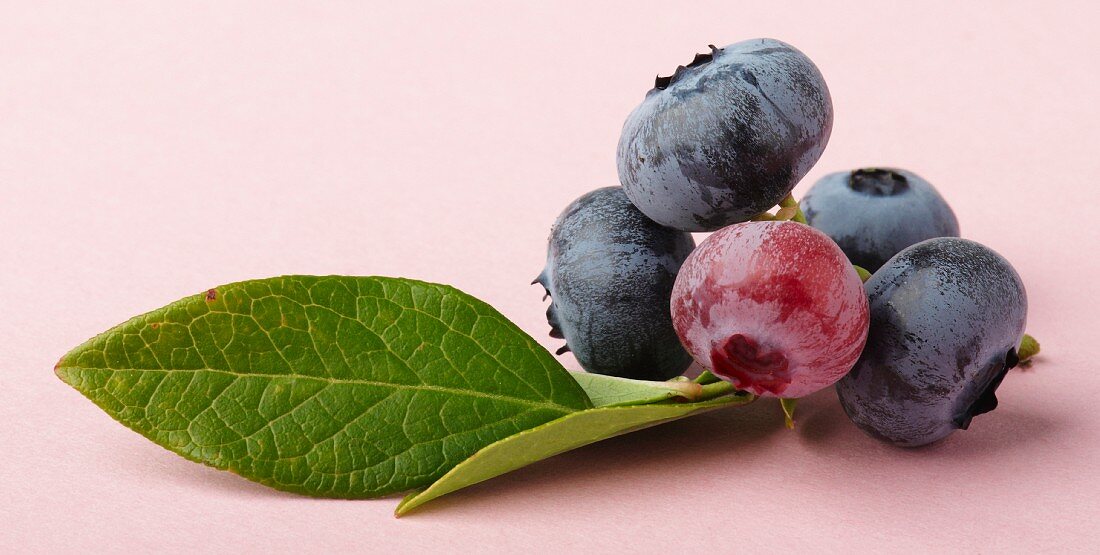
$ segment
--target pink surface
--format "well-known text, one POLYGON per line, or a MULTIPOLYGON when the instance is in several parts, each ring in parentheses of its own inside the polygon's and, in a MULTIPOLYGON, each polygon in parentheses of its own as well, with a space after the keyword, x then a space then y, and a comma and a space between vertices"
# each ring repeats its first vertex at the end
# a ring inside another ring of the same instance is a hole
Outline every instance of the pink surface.
POLYGON ((474 551, 694 551, 714 549, 974 552, 1100 550, 1099 414, 1093 407, 1100 390, 1096 359, 1100 222, 1095 180, 1100 173, 1096 7, 969 3, 888 10, 875 1, 842 7, 725 1, 687 10, 662 3, 428 6, 204 4, 5 3, 0 9, 0 271, 0 544, 5 551, 474 551), (397 500, 335 501, 292 497, 181 459, 120 426, 50 371, 63 352, 123 319, 220 283, 287 273, 398 275, 451 283, 492 303, 549 347, 539 289, 527 285, 542 265, 548 227, 564 204, 592 188, 616 183, 614 153, 620 125, 653 81, 707 46, 767 35, 796 44, 818 63, 833 92, 837 123, 824 157, 797 192, 827 171, 886 163, 915 170, 938 186, 959 215, 965 236, 989 244, 1012 261, 1029 286, 1031 331, 1043 341, 1044 353, 1032 370, 1013 372, 1000 389, 1001 407, 943 443, 917 452, 894 449, 867 438, 846 420, 831 390, 803 402, 796 432, 783 429, 778 405, 766 402, 666 425, 581 449, 447 497, 403 520, 390 516, 397 500))

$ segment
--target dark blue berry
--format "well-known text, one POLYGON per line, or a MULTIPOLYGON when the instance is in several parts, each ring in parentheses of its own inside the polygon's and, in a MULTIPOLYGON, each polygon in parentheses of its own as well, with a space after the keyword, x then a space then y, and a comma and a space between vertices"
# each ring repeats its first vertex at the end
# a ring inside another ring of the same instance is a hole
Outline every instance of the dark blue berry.
POLYGON ((559 354, 570 349, 583 368, 591 372, 635 379, 664 380, 682 374, 693 360, 681 345, 671 322, 670 299, 677 272, 695 246, 691 235, 661 226, 648 219, 630 203, 620 187, 607 187, 590 192, 571 203, 558 218, 551 231, 546 266, 537 279, 553 299, 547 313, 552 336, 567 340, 559 354))
POLYGON ((663 225, 686 231, 708 231, 748 220, 774 206, 783 199, 821 156, 831 133, 833 113, 830 95, 822 76, 812 61, 794 47, 773 39, 752 39, 696 56, 691 65, 679 67, 671 77, 657 79, 656 85, 626 120, 619 143, 617 159, 620 180, 628 197, 643 213, 663 225))
POLYGON ((913 245, 892 258, 866 282, 871 318, 868 340, 860 358, 851 372, 837 383, 837 392, 844 410, 857 426, 878 439, 905 447, 920 446, 942 439, 957 429, 966 429, 974 416, 993 410, 997 405, 995 392, 1008 370, 1018 362, 1016 348, 1024 332, 1027 310, 1026 292, 1018 274, 1003 257, 976 242, 955 238, 935 238, 913 245))
POLYGON ((873 272, 904 248, 930 238, 959 236, 959 224, 953 211, 932 185, 914 173, 899 169, 860 169, 849 172, 840 172, 827 175, 814 184, 800 203, 808 223, 829 235, 841 248, 852 263, 873 272))

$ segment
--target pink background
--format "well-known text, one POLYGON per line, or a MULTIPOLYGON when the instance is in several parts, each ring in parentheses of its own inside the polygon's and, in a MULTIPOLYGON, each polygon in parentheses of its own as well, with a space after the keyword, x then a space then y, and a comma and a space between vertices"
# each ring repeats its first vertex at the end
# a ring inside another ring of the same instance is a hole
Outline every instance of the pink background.
POLYGON ((1100 550, 1097 344, 1100 127, 1096 4, 941 3, 888 9, 877 1, 826 8, 820 3, 726 2, 685 9, 666 2, 438 5, 270 3, 4 3, 0 10, 0 370, 0 547, 20 551, 240 550, 517 551, 879 550, 972 552, 1100 550), (766 402, 662 426, 572 452, 440 500, 406 520, 390 516, 397 499, 357 501, 316 500, 280 493, 179 458, 124 428, 52 375, 53 363, 70 347, 124 319, 220 283, 290 273, 390 274, 451 283, 493 304, 550 348, 539 289, 527 285, 541 267, 549 224, 570 200, 593 188, 617 183, 613 154, 622 122, 653 82, 705 48, 762 35, 790 41, 816 60, 832 90, 837 118, 829 149, 797 193, 826 172, 884 163, 916 170, 940 188, 960 217, 964 234, 1010 258, 1027 282, 1031 304, 1029 330, 1043 341, 1044 353, 1033 369, 1012 372, 999 391, 1003 406, 941 444, 910 452, 871 441, 846 420, 831 389, 802 403, 796 432, 783 429, 778 405, 766 402))

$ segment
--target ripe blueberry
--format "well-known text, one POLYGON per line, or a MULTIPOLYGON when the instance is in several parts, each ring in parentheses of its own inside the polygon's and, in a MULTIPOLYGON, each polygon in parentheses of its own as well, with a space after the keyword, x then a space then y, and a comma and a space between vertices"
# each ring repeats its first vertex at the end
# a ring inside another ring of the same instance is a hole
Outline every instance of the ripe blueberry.
POLYGON ((904 447, 920 446, 942 439, 957 429, 966 429, 974 416, 993 410, 997 405, 995 392, 1008 370, 1018 362, 1016 348, 1024 331, 1027 309, 1026 291, 1016 271, 1002 256, 975 242, 956 238, 935 238, 913 245, 893 257, 864 284, 870 299, 871 325, 866 347, 852 371, 837 384, 837 392, 845 412, 858 427, 878 439, 904 447))
POLYGON ((859 277, 840 249, 826 235, 806 225, 785 221, 737 223, 712 234, 686 259, 673 289, 671 307, 675 329, 692 356, 702 365, 740 389, 759 395, 792 398, 806 395, 834 383, 850 369, 859 356, 868 332, 868 303, 859 277))
POLYGON ((902 249, 924 240, 936 237, 959 237, 959 224, 952 210, 932 185, 914 173, 899 169, 869 169, 829 174, 814 184, 800 202, 808 223, 829 235, 841 248, 853 263, 873 272, 902 249))
POLYGON ((618 147, 617 161, 620 180, 628 197, 644 214, 664 225, 685 231, 708 231, 748 220, 770 208, 784 198, 820 157, 830 136, 833 119, 832 101, 822 75, 812 61, 794 47, 774 39, 756 39, 728 45, 697 56, 688 66, 680 66, 671 77, 657 79, 656 85, 625 122, 618 147))
POLYGON ((690 234, 663 227, 648 219, 630 203, 620 187, 607 187, 590 192, 571 203, 558 218, 551 231, 546 266, 537 279, 553 299, 547 313, 552 336, 567 340, 559 354, 570 349, 582 367, 591 372, 635 379, 664 380, 682 374, 691 363, 691 358, 681 345, 673 328, 668 308, 671 292, 678 270, 695 245, 690 234))

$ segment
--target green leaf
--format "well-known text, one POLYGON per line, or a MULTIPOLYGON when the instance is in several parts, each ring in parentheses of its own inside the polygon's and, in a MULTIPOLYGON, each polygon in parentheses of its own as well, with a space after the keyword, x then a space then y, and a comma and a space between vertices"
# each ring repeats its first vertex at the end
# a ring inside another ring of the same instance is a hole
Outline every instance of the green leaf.
POLYGON ((228 284, 179 301, 121 324, 64 355, 55 373, 120 422, 162 446, 189 459, 233 472, 276 489, 318 496, 349 498, 373 497, 426 486, 475 453, 501 439, 590 407, 589 398, 551 354, 492 307, 451 287, 396 278, 290 276, 228 284))
POLYGON ((552 456, 611 437, 726 406, 734 406, 751 402, 755 397, 749 393, 739 392, 735 394, 694 403, 664 403, 630 406, 612 406, 595 408, 574 413, 499 441, 486 447, 467 460, 456 466, 425 490, 408 495, 397 507, 395 514, 401 516, 431 500, 452 492, 552 456))
POLYGON ((703 388, 700 384, 689 381, 673 380, 662 382, 627 379, 590 373, 576 372, 571 375, 585 391, 595 407, 640 405, 663 401, 675 398, 691 400, 697 399, 703 393, 703 388))

